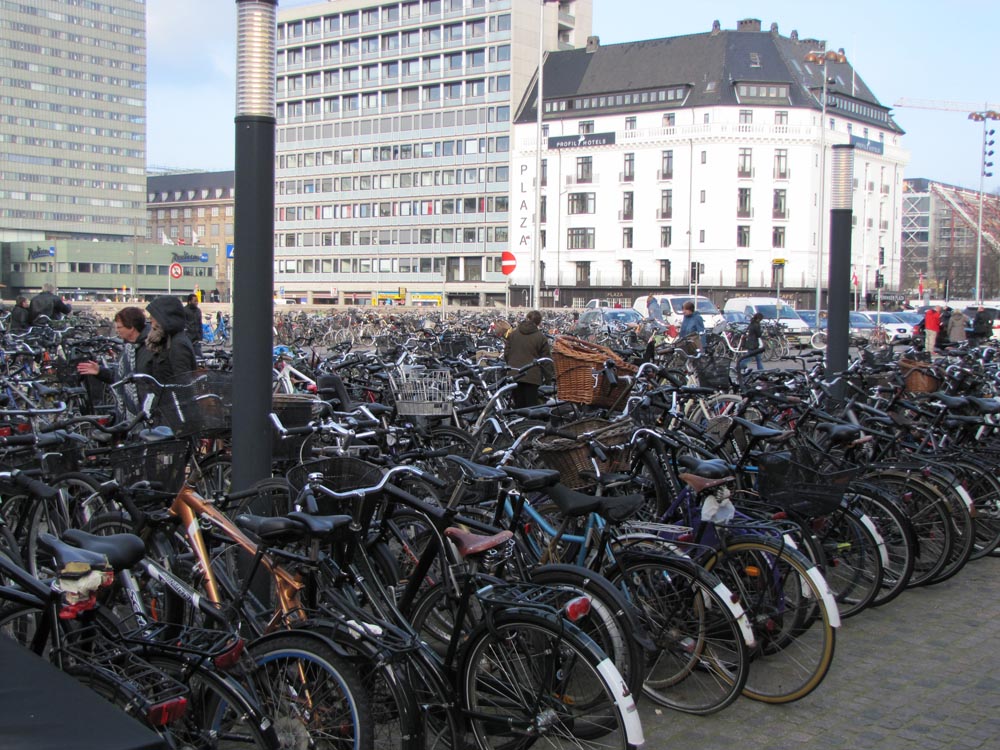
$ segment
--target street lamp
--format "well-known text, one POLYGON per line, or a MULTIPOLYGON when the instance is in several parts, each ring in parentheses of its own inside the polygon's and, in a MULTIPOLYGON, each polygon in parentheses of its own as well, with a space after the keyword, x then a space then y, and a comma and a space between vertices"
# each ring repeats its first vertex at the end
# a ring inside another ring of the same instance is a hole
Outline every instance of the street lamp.
POLYGON ((992 176, 992 172, 987 171, 993 166, 993 162, 989 160, 995 152, 991 148, 995 142, 992 137, 996 133, 994 128, 987 129, 988 122, 1000 120, 1000 112, 992 110, 985 110, 969 113, 968 118, 974 121, 983 123, 983 145, 981 165, 977 235, 976 272, 975 279, 975 294, 976 302, 981 304, 983 297, 981 291, 982 242, 983 230, 983 204, 984 180, 986 176, 992 176))
POLYGON ((827 66, 829 62, 846 63, 846 57, 843 52, 827 51, 823 42, 823 49, 811 51, 803 58, 807 63, 822 64, 823 78, 821 101, 820 146, 821 152, 820 167, 819 206, 818 214, 819 218, 819 230, 817 234, 816 288, 816 308, 818 316, 821 308, 822 282, 822 265, 824 241, 824 225, 826 148, 825 139, 828 79, 827 66))

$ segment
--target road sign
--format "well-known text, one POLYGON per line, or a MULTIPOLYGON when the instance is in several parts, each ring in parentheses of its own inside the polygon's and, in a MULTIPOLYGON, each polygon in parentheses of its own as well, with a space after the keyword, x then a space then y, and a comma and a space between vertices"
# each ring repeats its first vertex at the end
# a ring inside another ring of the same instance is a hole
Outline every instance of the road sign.
POLYGON ((556 288, 553 291, 553 297, 555 301, 559 301, 559 290, 560 289, 556 288))
POLYGON ((504 275, 511 275, 516 268, 516 258, 513 252, 503 250, 501 258, 501 270, 504 275))
POLYGON ((169 268, 169 274, 171 278, 176 280, 181 278, 183 275, 183 268, 180 263, 172 263, 169 268))

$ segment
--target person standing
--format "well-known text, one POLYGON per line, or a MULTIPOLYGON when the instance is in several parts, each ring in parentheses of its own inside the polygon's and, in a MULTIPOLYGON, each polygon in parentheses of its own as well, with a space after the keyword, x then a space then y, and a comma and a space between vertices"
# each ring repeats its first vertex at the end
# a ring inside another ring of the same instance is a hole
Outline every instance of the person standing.
POLYGON ((47 283, 43 285, 43 290, 31 300, 29 307, 29 324, 34 325, 37 319, 44 316, 50 320, 55 320, 64 315, 69 315, 71 311, 71 306, 54 293, 54 286, 47 283))
POLYGON ((764 351, 762 344, 762 331, 761 322, 763 319, 763 313, 757 312, 751 318, 747 327, 745 339, 746 353, 739 359, 739 367, 740 371, 750 369, 746 365, 750 358, 754 356, 758 370, 764 369, 761 355, 764 351))
POLYGON ((683 318, 679 333, 680 340, 684 342, 690 342, 696 350, 704 349, 705 343, 705 326, 702 316, 696 311, 694 301, 688 300, 682 305, 683 318), (697 335, 697 340, 693 339, 697 335))
POLYGON ((980 344, 992 337, 992 321, 983 305, 979 305, 973 321, 973 334, 976 344, 980 344))
POLYGON ((934 353, 941 322, 941 307, 937 305, 931 307, 926 311, 924 320, 925 338, 925 351, 930 354, 934 353))
MULTIPOLYGON (((504 359, 507 365, 512 368, 519 368, 529 364, 540 358, 551 358, 551 348, 547 337, 540 329, 542 316, 539 311, 533 310, 526 314, 525 319, 508 333, 505 344, 504 359)), ((517 377, 517 385, 514 392, 514 408, 526 408, 538 405, 538 396, 539 388, 549 371, 543 364, 532 368, 517 377)))
POLYGON ((29 320, 30 316, 29 303, 28 298, 22 295, 17 297, 15 305, 10 314, 9 333, 22 333, 28 330, 30 326, 29 320))
POLYGON ((648 295, 646 302, 647 306, 647 317, 651 320, 658 323, 663 323, 662 309, 659 301, 652 293, 648 295))
POLYGON ((178 298, 171 296, 160 296, 152 300, 146 309, 150 317, 150 326, 145 340, 145 344, 137 360, 137 371, 150 375, 162 384, 176 383, 181 375, 196 370, 196 359, 194 349, 190 339, 186 332, 186 321, 184 307, 178 298))
MULTIPOLYGON (((84 376, 91 376, 104 383, 109 384, 137 372, 138 351, 143 347, 146 331, 146 317, 140 308, 131 306, 120 309, 113 318, 117 335, 123 340, 124 346, 114 368, 101 367, 96 361, 84 361, 77 364, 77 372, 84 376)), ((120 390, 113 391, 116 407, 117 415, 120 420, 131 420, 140 413, 141 405, 136 383, 126 383, 120 390)))
POLYGON ((203 338, 202 317, 202 313, 198 305, 198 297, 196 293, 192 293, 187 296, 184 314, 186 323, 185 329, 192 344, 194 352, 198 357, 202 356, 201 345, 203 338))
POLYGON ((954 309, 949 319, 947 332, 949 341, 954 344, 960 344, 966 341, 966 326, 968 322, 968 318, 962 310, 958 309, 954 309))

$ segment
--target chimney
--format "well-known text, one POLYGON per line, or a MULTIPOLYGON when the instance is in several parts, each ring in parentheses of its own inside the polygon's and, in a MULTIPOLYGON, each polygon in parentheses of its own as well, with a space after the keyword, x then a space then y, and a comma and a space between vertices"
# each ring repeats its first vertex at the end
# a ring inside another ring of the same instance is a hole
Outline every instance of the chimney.
POLYGON ((586 42, 586 48, 585 46, 586 53, 591 54, 597 51, 599 47, 600 42, 598 36, 588 36, 586 42))
POLYGON ((715 36, 721 33, 721 24, 719 20, 714 20, 712 26, 711 35, 715 36))
POLYGON ((761 32, 761 21, 758 19, 747 18, 749 19, 742 19, 737 22, 737 31, 742 32, 761 32))
POLYGON ((776 22, 772 22, 770 26, 770 33, 773 35, 778 35, 779 33, 778 25, 776 22))
POLYGON ((799 38, 798 35, 798 31, 794 29, 793 29, 790 35, 790 39, 797 42, 799 38))

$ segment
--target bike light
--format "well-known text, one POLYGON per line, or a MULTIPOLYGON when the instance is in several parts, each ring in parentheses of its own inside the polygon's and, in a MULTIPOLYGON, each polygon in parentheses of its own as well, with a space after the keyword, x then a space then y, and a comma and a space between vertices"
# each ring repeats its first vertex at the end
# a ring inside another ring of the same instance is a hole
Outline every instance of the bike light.
POLYGON ((231 669, 236 666, 239 662, 245 649, 245 641, 241 638, 236 640, 232 647, 222 654, 214 658, 213 662, 216 667, 224 671, 231 669))
POLYGON ((772 514, 771 519, 776 521, 781 520, 787 520, 788 516, 787 512, 783 511, 779 511, 772 514))
POLYGON ((585 596, 579 596, 568 601, 564 606, 565 617, 571 622, 575 623, 589 614, 591 607, 591 601, 589 597, 585 596))
POLYGON ((187 710, 188 702, 187 697, 180 697, 152 705, 147 712, 147 719, 150 725, 157 727, 163 727, 178 720, 184 716, 187 710))
POLYGON ((316 384, 308 384, 306 388, 307 391, 311 393, 315 393, 319 390, 316 384))
POLYGON ((760 570, 757 566, 749 565, 744 568, 745 574, 751 577, 760 577, 760 570))

